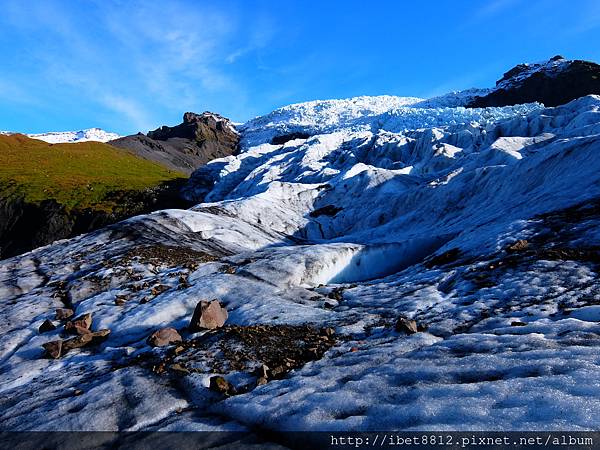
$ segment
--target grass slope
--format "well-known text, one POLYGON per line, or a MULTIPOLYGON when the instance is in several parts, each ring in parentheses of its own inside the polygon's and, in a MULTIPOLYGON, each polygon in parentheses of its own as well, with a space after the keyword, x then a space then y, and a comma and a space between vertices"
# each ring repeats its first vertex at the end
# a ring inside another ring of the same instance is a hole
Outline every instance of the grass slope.
POLYGON ((89 142, 62 144, 50 144, 21 135, 0 135, 0 198, 23 197, 26 201, 35 203, 52 198, 69 210, 89 208, 111 212, 117 205, 106 197, 109 193, 117 191, 136 191, 159 185, 164 182, 186 177, 181 173, 170 170, 158 164, 139 158, 128 152, 99 142, 89 142))

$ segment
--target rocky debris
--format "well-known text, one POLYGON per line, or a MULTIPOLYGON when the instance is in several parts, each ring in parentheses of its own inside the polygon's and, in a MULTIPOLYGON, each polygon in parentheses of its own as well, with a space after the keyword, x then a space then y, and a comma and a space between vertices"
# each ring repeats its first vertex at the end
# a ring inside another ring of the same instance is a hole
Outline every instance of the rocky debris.
POLYGON ((166 327, 158 330, 151 334, 147 340, 147 342, 150 346, 157 347, 165 346, 180 342, 182 341, 181 335, 175 329, 170 327, 166 327))
POLYGON ((465 106, 470 107, 494 107, 539 102, 548 107, 561 105, 581 97, 592 94, 600 94, 600 65, 591 62, 580 60, 566 60, 559 55, 541 64, 519 64, 510 70, 496 83, 496 87, 487 95, 475 98, 465 106))
POLYGON ((39 333, 43 333, 55 330, 57 328, 56 327, 52 321, 48 319, 46 319, 40 326, 38 329, 39 333))
POLYGON ((157 245, 138 246, 131 249, 123 255, 121 263, 126 264, 130 264, 136 262, 146 265, 153 265, 157 267, 183 267, 191 270, 195 270, 199 264, 215 261, 219 258, 204 252, 186 247, 177 247, 155 244, 157 245))
POLYGON ((62 345, 63 341, 61 340, 54 340, 56 341, 51 341, 43 344, 42 346, 45 350, 47 354, 50 358, 56 359, 60 357, 62 353, 62 345))
POLYGON ((183 117, 183 123, 173 127, 163 126, 144 135, 140 133, 110 141, 110 145, 130 150, 141 158, 157 162, 167 167, 189 175, 197 168, 214 159, 232 155, 238 152, 239 135, 229 120, 215 113, 205 112, 201 114, 186 112, 183 117))
POLYGON ((72 320, 67 321, 64 328, 67 333, 81 335, 85 334, 90 333, 90 329, 92 324, 92 313, 86 313, 72 320))
POLYGON ((293 132, 287 134, 276 136, 272 138, 271 143, 273 145, 282 145, 292 140, 299 139, 307 139, 311 137, 311 135, 307 133, 301 132, 293 132))
POLYGON ((408 319, 404 317, 399 317, 396 322, 394 327, 397 332, 408 334, 408 335, 416 333, 419 331, 415 320, 408 319))
POLYGON ((66 320, 73 316, 75 312, 71 309, 67 308, 58 308, 57 310, 56 308, 55 316, 56 320, 66 320))
POLYGON ((506 251, 509 253, 513 253, 520 252, 526 250, 529 246, 529 242, 526 240, 521 239, 511 244, 506 247, 506 251))
POLYGON ((330 328, 316 328, 310 325, 264 325, 244 326, 228 325, 205 336, 192 340, 188 345, 194 344, 195 348, 191 352, 188 346, 185 352, 181 353, 180 357, 192 363, 201 358, 204 364, 211 369, 219 373, 226 373, 230 371, 244 371, 249 372, 258 378, 264 378, 268 380, 283 377, 287 372, 303 365, 309 361, 320 359, 327 350, 336 343, 334 330, 330 328), (208 354, 221 355, 217 358, 213 357, 206 358, 208 354))
POLYGON ((59 358, 71 350, 84 347, 96 345, 104 341, 110 335, 110 330, 106 329, 102 329, 95 332, 88 331, 75 337, 65 340, 56 340, 45 343, 41 346, 45 349, 47 355, 52 358, 55 359, 59 358))
POLYGON ((205 329, 215 329, 223 326, 228 317, 227 310, 222 306, 218 300, 209 301, 202 301, 197 304, 192 318, 189 327, 191 331, 199 331, 205 329))
POLYGON ((344 208, 333 206, 335 205, 326 205, 326 206, 316 209, 309 213, 309 216, 314 218, 325 215, 326 216, 330 216, 330 217, 334 216, 342 210, 344 208))

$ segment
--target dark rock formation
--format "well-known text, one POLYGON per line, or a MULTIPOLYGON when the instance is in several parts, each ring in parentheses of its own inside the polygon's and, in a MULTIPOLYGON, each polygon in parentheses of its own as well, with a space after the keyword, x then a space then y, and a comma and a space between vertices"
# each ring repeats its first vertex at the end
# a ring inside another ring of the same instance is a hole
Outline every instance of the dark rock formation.
POLYGON ((53 323, 53 322, 48 319, 46 319, 40 326, 38 329, 39 333, 43 333, 55 330, 57 328, 56 327, 53 323))
POLYGON ((284 144, 289 141, 297 139, 307 139, 312 136, 311 135, 307 133, 301 132, 295 132, 287 134, 273 137, 271 141, 271 144, 276 145, 280 145, 284 144))
POLYGON ((0 198, 0 259, 11 257, 57 240, 85 233, 122 220, 132 216, 168 208, 188 208, 193 204, 182 199, 179 192, 186 180, 180 179, 167 182, 157 187, 141 191, 116 191, 109 194, 106 200, 113 200, 119 207, 111 213, 100 210, 84 209, 67 211, 65 207, 54 200, 45 200, 38 203, 30 203, 20 198, 0 198))
POLYGON ((231 122, 227 119, 217 114, 206 112, 199 114, 188 112, 183 115, 183 123, 173 127, 164 126, 145 135, 140 133, 110 141, 110 145, 130 150, 138 156, 161 164, 165 166, 189 175, 197 168, 214 159, 234 154, 238 151, 239 136, 231 122))
POLYGON ((404 317, 399 317, 396 322, 395 326, 395 330, 402 333, 409 334, 413 334, 419 331, 417 326, 416 321, 408 319, 404 317))
POLYGON ((600 65, 591 62, 580 60, 566 60, 559 55, 542 64, 519 64, 507 72, 496 84, 496 88, 486 95, 481 97, 475 97, 466 107, 480 107, 503 106, 535 102, 539 102, 547 106, 557 106, 586 95, 595 94, 600 94, 600 65))

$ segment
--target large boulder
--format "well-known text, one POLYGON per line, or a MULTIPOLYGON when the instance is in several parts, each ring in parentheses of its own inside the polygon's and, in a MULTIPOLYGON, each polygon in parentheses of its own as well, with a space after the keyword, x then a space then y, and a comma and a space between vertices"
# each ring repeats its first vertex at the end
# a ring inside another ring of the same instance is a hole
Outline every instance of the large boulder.
POLYGON ((191 331, 199 331, 207 329, 215 329, 223 326, 228 317, 227 310, 222 306, 218 300, 209 301, 202 301, 197 304, 192 318, 189 327, 191 331))

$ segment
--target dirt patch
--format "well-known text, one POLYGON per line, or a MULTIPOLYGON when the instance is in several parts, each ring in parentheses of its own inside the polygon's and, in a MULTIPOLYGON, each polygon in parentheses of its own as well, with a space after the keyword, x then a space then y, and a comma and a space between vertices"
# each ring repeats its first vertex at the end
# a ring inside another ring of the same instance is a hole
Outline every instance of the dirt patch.
POLYGON ((219 258, 204 252, 184 247, 174 247, 159 245, 151 245, 149 246, 136 247, 131 249, 123 255, 123 262, 127 263, 136 262, 144 264, 152 264, 157 266, 176 267, 182 266, 194 270, 200 264, 214 261, 219 258))
POLYGON ((171 348, 161 356, 155 355, 148 355, 138 358, 138 362, 150 368, 156 373, 183 376, 193 373, 211 374, 228 374, 233 372, 242 373, 246 379, 232 391, 239 393, 247 392, 257 386, 272 380, 282 378, 290 371, 302 366, 308 362, 320 359, 337 341, 334 330, 330 328, 318 328, 311 325, 262 325, 244 326, 230 325, 207 333, 200 337, 185 341, 171 348))

